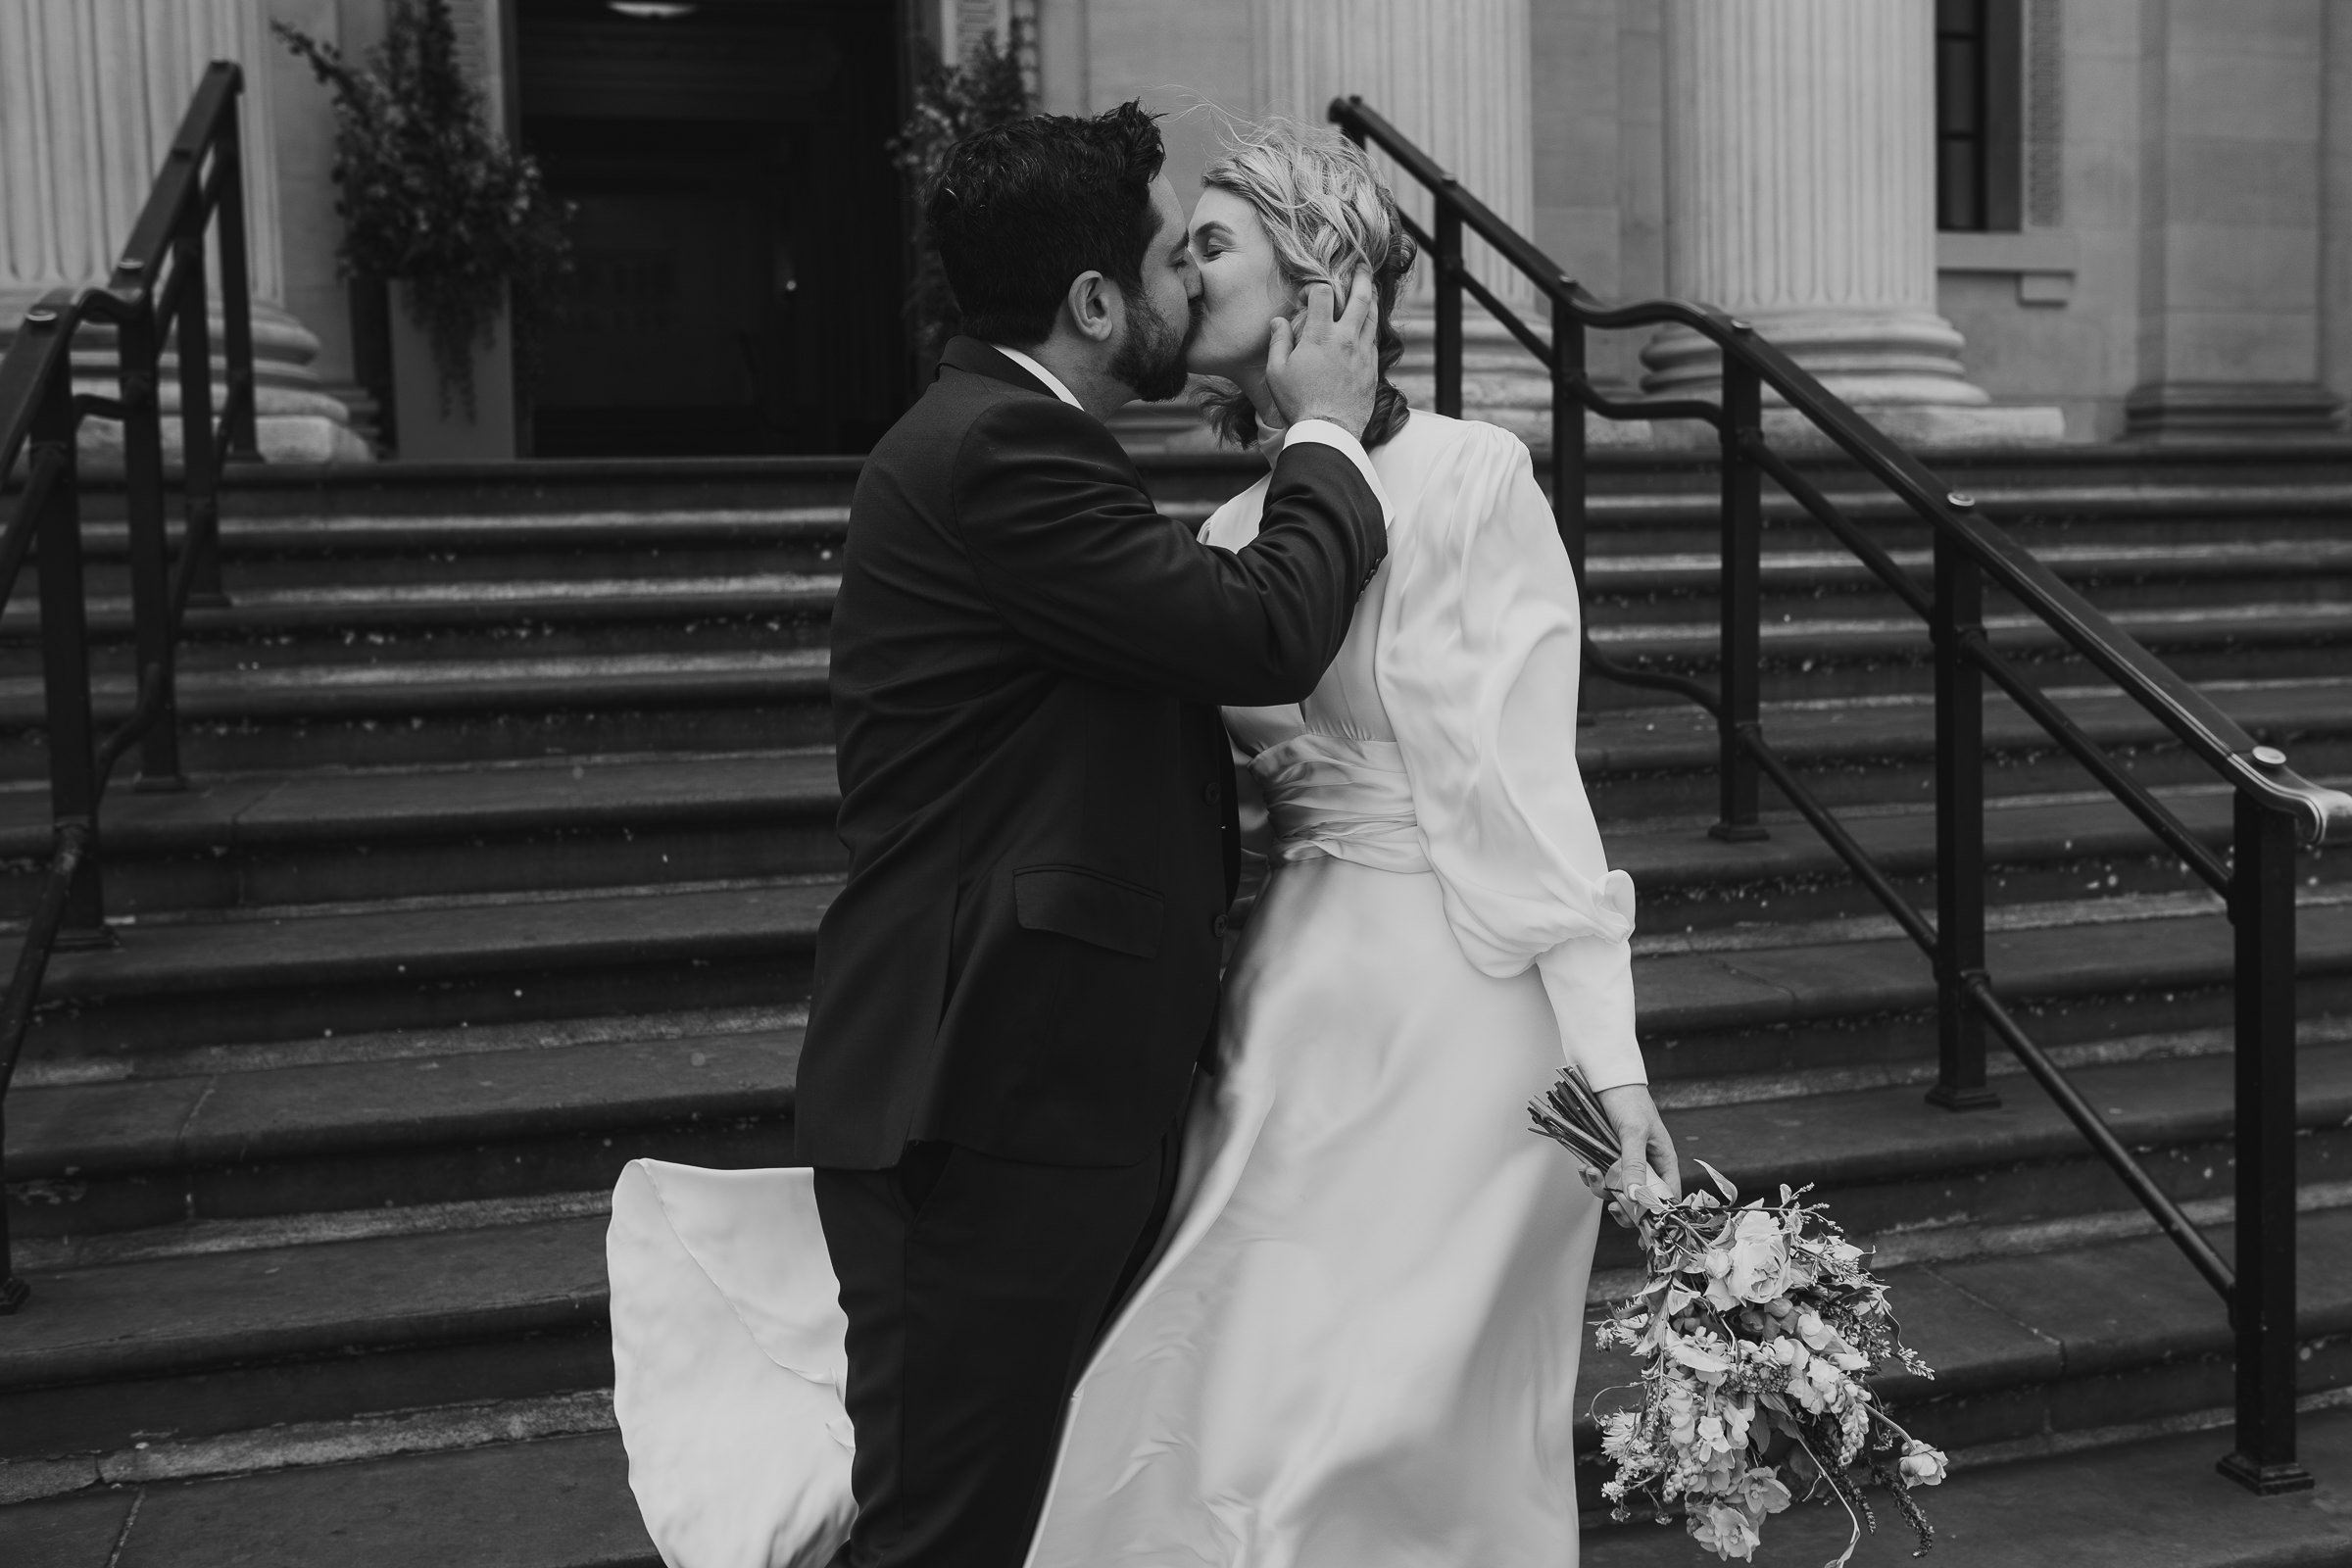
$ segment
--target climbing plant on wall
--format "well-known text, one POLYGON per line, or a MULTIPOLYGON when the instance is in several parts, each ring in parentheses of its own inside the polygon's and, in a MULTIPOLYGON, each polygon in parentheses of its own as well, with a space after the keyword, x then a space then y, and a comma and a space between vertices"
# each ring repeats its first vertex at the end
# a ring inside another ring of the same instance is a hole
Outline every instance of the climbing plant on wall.
POLYGON ((906 312, 911 344, 925 379, 957 325, 957 310, 922 217, 923 203, 951 146, 968 134, 1035 114, 1029 33, 1022 18, 1014 16, 1004 42, 991 31, 958 64, 949 64, 928 49, 915 74, 912 112, 888 149, 906 180, 912 209, 910 227, 914 242, 906 312))
POLYGON ((337 123, 335 178, 344 229, 338 260, 352 277, 403 282, 412 318, 432 345, 444 413, 455 407, 473 416, 473 352, 490 341, 499 313, 512 302, 520 369, 528 371, 534 330, 567 263, 566 205, 548 194, 535 164, 491 128, 485 101, 460 62, 449 0, 391 0, 386 36, 357 65, 333 45, 279 22, 272 29, 332 93, 337 123))

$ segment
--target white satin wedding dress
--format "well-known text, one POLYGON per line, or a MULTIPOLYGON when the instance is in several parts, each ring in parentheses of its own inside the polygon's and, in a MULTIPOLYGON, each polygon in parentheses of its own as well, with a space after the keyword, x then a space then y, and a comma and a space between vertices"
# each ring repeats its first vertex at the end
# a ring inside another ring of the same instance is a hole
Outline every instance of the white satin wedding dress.
MULTIPOLYGON (((1527 1130, 1526 1104, 1569 1059, 1600 1087, 1642 1081, 1630 975, 1631 881, 1608 868, 1574 758, 1580 627, 1575 586, 1523 445, 1498 428, 1419 414, 1372 459, 1394 508, 1390 549, 1334 665, 1304 705, 1226 713, 1269 814, 1275 868, 1227 974, 1218 1072, 1197 1086, 1174 1212, 1159 1253, 1076 1389, 1030 1568, 1572 1568, 1579 1544, 1570 1437, 1587 1279, 1600 1210, 1565 1154, 1527 1130)), ((805 1176, 787 1172, 709 1173, 639 1162, 616 1192, 612 1255, 617 1409, 647 1524, 671 1568, 814 1568, 846 1532, 849 1437, 840 1415, 840 1319, 805 1176)), ((1255 536, 1263 483, 1219 510, 1202 537, 1232 549, 1255 536)))

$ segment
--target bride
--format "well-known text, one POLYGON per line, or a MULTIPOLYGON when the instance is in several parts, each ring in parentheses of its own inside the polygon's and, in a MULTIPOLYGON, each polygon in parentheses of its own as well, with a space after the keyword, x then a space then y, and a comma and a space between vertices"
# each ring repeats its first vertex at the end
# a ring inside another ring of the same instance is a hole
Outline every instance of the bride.
MULTIPOLYGON (((1674 1149, 1648 1094, 1633 1023, 1631 879, 1609 868, 1574 758, 1580 641, 1578 590, 1523 444, 1500 428, 1412 411, 1385 380, 1364 441, 1394 510, 1388 559, 1364 592, 1340 656, 1302 705, 1225 711, 1262 808, 1270 877, 1225 976, 1217 1068, 1197 1083, 1174 1210, 1157 1255, 1099 1345, 1074 1396, 1031 1551, 1031 1568, 1213 1564, 1269 1568, 1573 1565, 1579 1537, 1570 1436, 1586 1286, 1602 1204, 1554 1147, 1527 1132, 1525 1108, 1564 1060, 1582 1067, 1620 1130, 1623 1159, 1610 1181, 1679 1187, 1674 1149)), ((612 1253, 617 1410, 649 1527, 672 1568, 820 1564, 847 1532, 850 1431, 840 1403, 842 1323, 804 1171, 705 1172, 638 1161, 615 1192, 612 1253)), ((1266 437, 1269 325, 1311 284, 1370 270, 1378 287, 1384 375, 1402 351, 1391 317, 1414 256, 1393 200, 1361 152, 1337 134, 1277 122, 1246 130, 1209 170, 1190 229, 1203 299, 1187 368, 1234 385, 1212 408, 1223 434, 1245 443, 1266 437)), ((1215 513, 1201 538, 1231 550, 1255 537, 1263 481, 1215 513)))

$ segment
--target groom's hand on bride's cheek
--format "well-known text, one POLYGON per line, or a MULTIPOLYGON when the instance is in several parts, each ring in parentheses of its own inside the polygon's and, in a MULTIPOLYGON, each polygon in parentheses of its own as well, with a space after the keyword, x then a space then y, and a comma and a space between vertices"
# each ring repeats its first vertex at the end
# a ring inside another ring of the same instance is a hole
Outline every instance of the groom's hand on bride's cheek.
POLYGON ((1288 424, 1310 418, 1325 419, 1359 434, 1369 425, 1378 385, 1377 296, 1369 272, 1359 270, 1353 277, 1345 309, 1337 308, 1337 293, 1328 282, 1308 283, 1298 321, 1279 317, 1271 320, 1266 381, 1288 424))

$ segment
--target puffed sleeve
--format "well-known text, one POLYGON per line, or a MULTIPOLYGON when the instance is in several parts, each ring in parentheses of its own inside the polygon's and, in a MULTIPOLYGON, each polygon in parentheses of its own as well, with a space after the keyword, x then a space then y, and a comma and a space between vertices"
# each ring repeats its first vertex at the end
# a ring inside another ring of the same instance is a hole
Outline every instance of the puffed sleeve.
POLYGON ((1636 899, 1629 875, 1609 868, 1575 756, 1582 618, 1576 583, 1523 443, 1496 426, 1446 425, 1420 500, 1395 527, 1376 669, 1381 695, 1398 743, 1448 921, 1471 964, 1496 978, 1538 968, 1558 1021, 1565 1055, 1598 1089, 1647 1081, 1636 1036, 1630 947, 1636 899))

